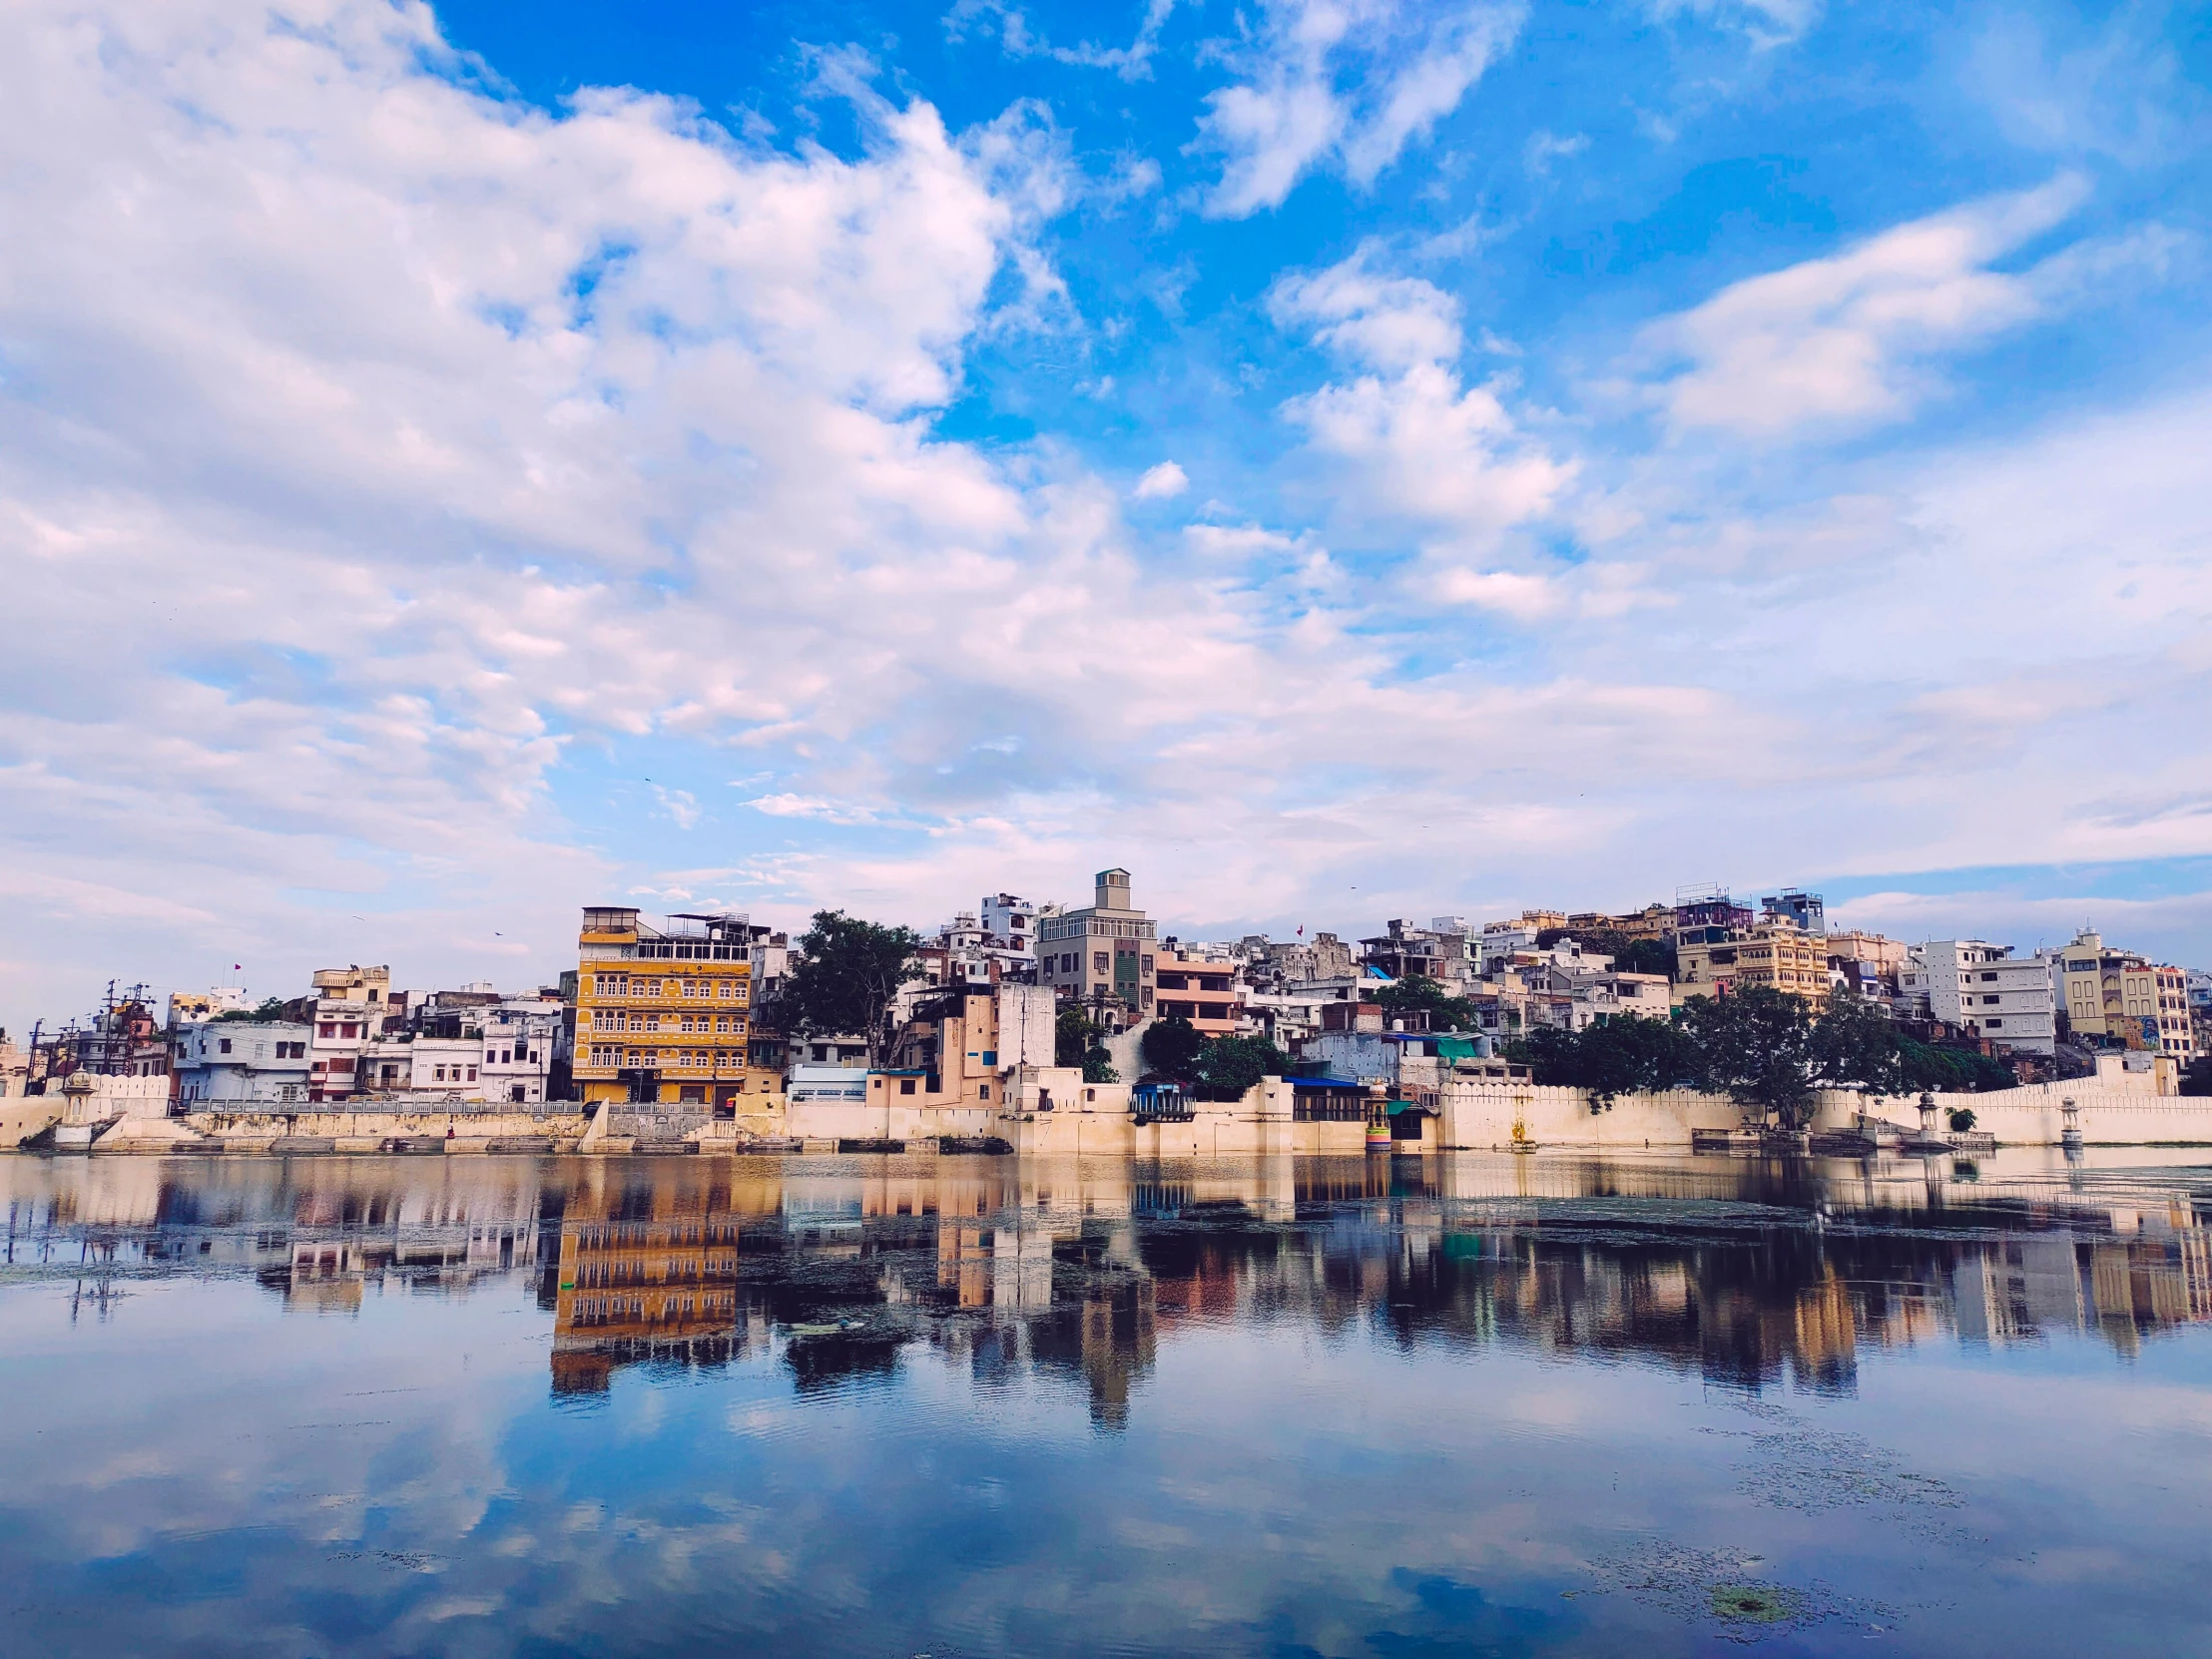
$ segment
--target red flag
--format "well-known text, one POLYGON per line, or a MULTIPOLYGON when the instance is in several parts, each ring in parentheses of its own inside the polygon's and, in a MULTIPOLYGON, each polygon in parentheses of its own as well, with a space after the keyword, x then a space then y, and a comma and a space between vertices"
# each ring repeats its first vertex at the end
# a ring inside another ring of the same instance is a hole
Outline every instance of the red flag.
POLYGON ((1298 936, 1302 936, 1304 931, 1302 923, 1297 929, 1298 936))

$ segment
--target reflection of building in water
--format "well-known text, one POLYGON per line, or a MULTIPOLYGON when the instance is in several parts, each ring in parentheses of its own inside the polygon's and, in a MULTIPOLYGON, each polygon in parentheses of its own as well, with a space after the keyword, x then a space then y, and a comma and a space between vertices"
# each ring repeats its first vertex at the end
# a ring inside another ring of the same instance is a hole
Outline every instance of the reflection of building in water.
POLYGON ((498 1275, 535 1275, 554 1328, 554 1389, 596 1392, 626 1361, 659 1355, 699 1364, 769 1349, 804 1390, 869 1385, 924 1344, 983 1387, 1054 1375, 1079 1382, 1101 1427, 1123 1424, 1140 1404, 1158 1348, 1210 1325, 1267 1319, 1322 1335, 1633 1359, 1731 1386, 1848 1389, 1880 1351, 1928 1340, 2008 1343, 2078 1336, 2130 1350, 2175 1323, 2212 1319, 2212 1254, 2196 1190, 2055 1169, 2055 1179, 1900 1180, 1747 1162, 1510 1158, 1188 1161, 1143 1165, 988 1159, 685 1160, 646 1173, 612 1161, 459 1160, 0 1163, 8 1226, 0 1253, 14 1271, 52 1261, 104 1283, 139 1271, 255 1275, 295 1309, 346 1312, 386 1287, 453 1295, 498 1275))
POLYGON ((614 1202, 597 1204, 572 1196, 562 1222, 552 1367, 556 1393, 602 1392, 620 1363, 650 1357, 681 1357, 696 1363, 720 1363, 744 1345, 738 1339, 739 1222, 723 1189, 687 1190, 642 1182, 611 1196, 614 1202))

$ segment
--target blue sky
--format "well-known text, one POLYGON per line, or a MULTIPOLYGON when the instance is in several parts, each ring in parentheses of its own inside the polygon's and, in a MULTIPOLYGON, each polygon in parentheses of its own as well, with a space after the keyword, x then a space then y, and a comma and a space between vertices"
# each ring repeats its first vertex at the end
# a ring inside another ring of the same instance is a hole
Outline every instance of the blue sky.
POLYGON ((926 925, 1000 887, 1076 901, 1110 861, 1175 930, 1374 929, 1388 915, 1635 904, 1689 882, 1820 884, 1844 917, 1912 938, 1976 932, 2032 947, 2089 920, 2148 951, 2212 962, 2212 570, 2205 288, 2212 35, 2181 7, 1875 9, 1824 4, 1094 6, 276 6, 202 0, 187 7, 35 6, 0 93, 8 242, 0 293, 0 549, 16 604, 0 745, 10 910, 0 1020, 61 1011, 111 975, 283 990, 319 961, 388 959, 407 982, 550 974, 584 901, 735 905, 783 922, 828 902, 926 925))

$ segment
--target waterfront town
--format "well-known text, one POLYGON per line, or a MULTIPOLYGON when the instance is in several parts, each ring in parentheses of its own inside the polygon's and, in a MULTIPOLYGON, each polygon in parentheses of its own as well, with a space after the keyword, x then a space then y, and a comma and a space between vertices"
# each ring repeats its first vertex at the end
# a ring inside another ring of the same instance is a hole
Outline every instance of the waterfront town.
POLYGON ((1712 1146, 1782 1130, 1827 1148, 2212 1140, 2212 974, 2151 959, 2086 927, 2054 949, 1967 937, 1909 942, 1829 924, 1822 895, 1793 888, 1748 900, 1704 887, 1626 913, 1533 909, 1505 918, 1390 918, 1373 935, 1201 940, 1161 934, 1124 868, 1099 871, 1087 906, 992 893, 927 934, 824 912, 799 936, 723 911, 652 916, 619 904, 582 908, 573 965, 545 985, 408 989, 386 965, 334 965, 266 997, 234 985, 155 993, 118 982, 95 1010, 0 1038, 0 1143, 56 1150, 890 1150, 927 1142, 963 1150, 1151 1155, 1556 1145, 1712 1146), (1802 1087, 1785 1099, 1729 1077, 1728 1045, 1796 1044, 1802 1087))

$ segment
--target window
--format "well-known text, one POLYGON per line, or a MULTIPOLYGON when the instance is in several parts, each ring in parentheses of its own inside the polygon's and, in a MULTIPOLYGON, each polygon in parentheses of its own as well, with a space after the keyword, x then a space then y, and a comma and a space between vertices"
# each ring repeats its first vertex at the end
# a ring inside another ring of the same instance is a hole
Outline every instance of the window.
POLYGON ((915 1080, 911 1078, 901 1078, 899 1085, 899 1091, 901 1095, 912 1095, 915 1091, 915 1080))
POLYGON ((325 1038, 335 1037, 336 1033, 336 1027, 334 1022, 325 1021, 319 1023, 318 1036, 325 1038))
POLYGON ((1986 1028, 1991 1029, 2001 1028, 2002 1022, 2001 1018, 1988 1018, 1983 1022, 1986 1028))
POLYGON ((232 1039, 223 1038, 219 1040, 219 1049, 222 1054, 230 1054, 233 1050, 232 1039))
POLYGON ((995 1066, 997 1062, 996 1050, 982 1050, 980 1056, 981 1062, 986 1066, 995 1066))
POLYGON ((1982 998, 1984 1005, 1997 1005, 2000 1001, 2000 997, 1996 994, 1985 994, 1982 998))
POLYGON ((332 1073, 351 1074, 355 1068, 355 1062, 352 1057, 332 1059, 329 1063, 329 1069, 332 1073))
POLYGON ((1140 971, 1143 977, 1152 977, 1154 970, 1154 958, 1149 955, 1141 956, 1140 971))
POLYGON ((1092 952, 1093 972, 1104 973, 1110 970, 1110 956, 1108 952, 1100 951, 1092 952))
POLYGON ((467 1081, 474 1082, 478 1080, 478 1067, 472 1065, 467 1068, 467 1081))
POLYGON ((979 1086, 979 1099, 987 1101, 990 1097, 990 1089, 988 1084, 979 1086))
POLYGON ((360 1027, 358 1022, 347 1021, 343 1023, 341 1035, 345 1038, 354 1038, 360 1036, 360 1027))

